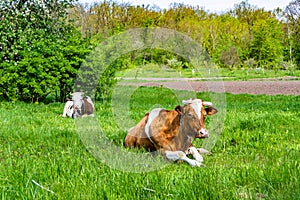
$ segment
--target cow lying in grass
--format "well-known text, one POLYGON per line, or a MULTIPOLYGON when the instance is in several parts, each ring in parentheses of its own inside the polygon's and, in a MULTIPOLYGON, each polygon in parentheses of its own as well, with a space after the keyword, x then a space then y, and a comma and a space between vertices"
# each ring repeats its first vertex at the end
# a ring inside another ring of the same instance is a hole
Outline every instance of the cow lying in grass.
POLYGON ((83 96, 83 93, 81 92, 76 92, 72 94, 71 93, 72 99, 72 101, 70 100, 67 101, 64 107, 64 111, 63 112, 62 117, 67 117, 78 118, 76 117, 94 116, 94 105, 90 97, 88 96, 83 96))
POLYGON ((209 135, 204 122, 207 115, 212 115, 218 112, 216 109, 212 107, 212 103, 203 101, 199 99, 191 99, 189 100, 183 101, 184 106, 177 106, 175 110, 155 109, 145 115, 138 124, 130 129, 124 141, 124 146, 132 148, 136 147, 145 149, 151 152, 158 151, 167 158, 174 161, 181 160, 188 162, 192 166, 202 166, 203 159, 196 148, 192 144, 192 140, 195 138, 205 138, 209 135), (192 154, 195 160, 191 159, 186 156, 188 153, 192 154))

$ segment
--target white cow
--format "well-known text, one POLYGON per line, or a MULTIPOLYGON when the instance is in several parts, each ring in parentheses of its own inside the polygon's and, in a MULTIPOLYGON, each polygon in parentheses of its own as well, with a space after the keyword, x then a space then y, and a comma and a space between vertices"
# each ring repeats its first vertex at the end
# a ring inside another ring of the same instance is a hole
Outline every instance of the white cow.
POLYGON ((80 117, 90 116, 94 117, 94 105, 90 97, 88 96, 83 96, 83 92, 76 92, 72 94, 71 93, 72 99, 72 101, 67 101, 65 107, 64 106, 64 111, 62 117, 71 117, 75 118, 80 117))

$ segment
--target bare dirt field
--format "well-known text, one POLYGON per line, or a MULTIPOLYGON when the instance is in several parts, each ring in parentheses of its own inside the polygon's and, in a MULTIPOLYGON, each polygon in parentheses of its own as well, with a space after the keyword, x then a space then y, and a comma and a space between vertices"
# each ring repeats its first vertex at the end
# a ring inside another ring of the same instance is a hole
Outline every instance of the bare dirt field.
POLYGON ((240 94, 244 93, 253 94, 260 94, 275 95, 279 94, 288 95, 300 95, 300 80, 280 80, 274 81, 276 80, 250 81, 206 81, 208 82, 200 81, 193 81, 186 79, 181 80, 183 81, 158 81, 152 82, 148 80, 147 82, 120 82, 121 85, 157 86, 161 86, 173 89, 184 90, 193 90, 199 92, 203 91, 226 92, 234 94, 240 94))

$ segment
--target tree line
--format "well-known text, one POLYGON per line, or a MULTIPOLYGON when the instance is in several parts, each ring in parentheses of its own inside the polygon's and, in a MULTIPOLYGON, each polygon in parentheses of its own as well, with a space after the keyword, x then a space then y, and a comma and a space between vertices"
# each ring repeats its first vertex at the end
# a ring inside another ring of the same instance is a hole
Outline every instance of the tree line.
MULTIPOLYGON (((175 30, 189 36, 200 44, 218 66, 233 69, 239 68, 287 69, 295 70, 300 68, 300 0, 292 0, 283 10, 277 9, 270 11, 256 7, 246 2, 237 3, 232 9, 217 13, 212 13, 199 6, 190 6, 182 4, 173 4, 167 9, 162 9, 149 5, 133 6, 128 3, 119 3, 115 1, 104 1, 87 5, 80 4, 73 0, 5 0, 0 2, 0 95, 3 100, 20 100, 29 102, 44 101, 51 95, 55 101, 63 101, 73 89, 76 76, 81 64, 86 57, 99 43, 112 36, 129 29, 144 27, 161 27, 175 30)), ((100 98, 105 94, 109 94, 109 87, 113 82, 114 73, 118 70, 152 62, 168 65, 169 61, 175 58, 180 61, 181 67, 190 67, 188 62, 176 55, 156 49, 132 52, 119 58, 112 64, 99 85, 97 90, 100 98)))

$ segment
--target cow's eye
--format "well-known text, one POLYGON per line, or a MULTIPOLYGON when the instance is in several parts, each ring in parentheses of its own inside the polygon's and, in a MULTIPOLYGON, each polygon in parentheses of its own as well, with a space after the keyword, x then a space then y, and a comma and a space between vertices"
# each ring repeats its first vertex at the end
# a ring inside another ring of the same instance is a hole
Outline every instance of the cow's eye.
POLYGON ((189 118, 194 119, 192 120, 196 119, 195 115, 194 115, 190 113, 187 114, 189 118))

